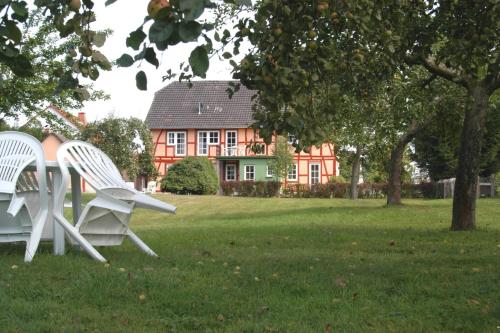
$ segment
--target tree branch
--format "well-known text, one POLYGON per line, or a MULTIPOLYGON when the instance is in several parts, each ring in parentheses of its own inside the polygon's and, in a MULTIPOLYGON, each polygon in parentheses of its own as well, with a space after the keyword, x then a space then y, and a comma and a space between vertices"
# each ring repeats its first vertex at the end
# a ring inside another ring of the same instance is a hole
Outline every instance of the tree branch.
POLYGON ((424 57, 415 57, 407 56, 404 61, 409 65, 421 65, 425 68, 431 73, 458 84, 464 86, 462 87, 468 88, 468 83, 466 79, 458 74, 456 71, 442 64, 437 64, 433 57, 422 58, 424 57))
POLYGON ((401 136, 398 141, 398 146, 404 146, 410 142, 415 136, 417 133, 428 125, 433 121, 435 114, 434 112, 428 115, 422 122, 418 122, 415 120, 411 123, 408 129, 408 131, 401 136))

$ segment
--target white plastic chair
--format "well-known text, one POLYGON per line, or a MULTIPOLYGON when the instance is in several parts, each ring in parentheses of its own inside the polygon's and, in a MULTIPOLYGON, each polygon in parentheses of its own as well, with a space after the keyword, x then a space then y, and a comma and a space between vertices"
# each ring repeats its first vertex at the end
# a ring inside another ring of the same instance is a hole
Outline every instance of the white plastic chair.
POLYGON ((38 247, 49 210, 46 171, 43 149, 40 142, 30 135, 18 132, 0 132, 0 242, 17 242, 22 241, 26 242, 25 262, 31 262, 38 247), (24 171, 32 162, 36 162, 36 173, 24 171))
POLYGON ((110 246, 121 245, 126 236, 142 250, 152 256, 158 256, 136 235, 128 227, 133 208, 140 207, 170 213, 175 213, 176 207, 141 193, 129 187, 122 178, 120 172, 105 153, 88 143, 79 141, 69 141, 60 146, 57 153, 57 159, 60 166, 63 184, 57 195, 54 213, 54 217, 64 228, 67 233, 76 241, 94 258, 101 261, 106 261, 92 246, 110 246), (70 175, 67 166, 72 167, 96 192, 96 197, 85 206, 75 226, 71 225, 61 214, 66 190, 65 184, 69 183, 70 175))
POLYGON ((156 181, 149 181, 147 185, 146 193, 156 194, 154 193, 156 193, 157 183, 156 181))

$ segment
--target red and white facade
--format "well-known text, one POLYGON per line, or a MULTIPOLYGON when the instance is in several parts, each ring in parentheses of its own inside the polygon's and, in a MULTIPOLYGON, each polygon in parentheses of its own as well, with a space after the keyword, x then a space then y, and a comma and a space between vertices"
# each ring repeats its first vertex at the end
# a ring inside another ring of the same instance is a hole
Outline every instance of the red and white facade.
MULTIPOLYGON (((204 156, 214 161, 220 172, 220 180, 233 180, 226 177, 225 168, 216 164, 217 160, 226 164, 232 164, 228 161, 234 158, 235 163, 243 157, 263 158, 272 156, 273 144, 267 146, 252 128, 221 129, 215 129, 151 129, 154 145, 155 165, 161 176, 165 175, 170 165, 188 156, 204 156), (261 155, 253 153, 248 147, 256 143, 264 145, 264 151, 261 155)), ((338 175, 338 167, 333 144, 327 142, 320 147, 311 147, 308 152, 294 153, 294 164, 285 182, 289 183, 311 184, 318 183, 327 183, 332 176, 338 175)), ((240 172, 236 172, 236 180, 243 180, 238 177, 240 172)))

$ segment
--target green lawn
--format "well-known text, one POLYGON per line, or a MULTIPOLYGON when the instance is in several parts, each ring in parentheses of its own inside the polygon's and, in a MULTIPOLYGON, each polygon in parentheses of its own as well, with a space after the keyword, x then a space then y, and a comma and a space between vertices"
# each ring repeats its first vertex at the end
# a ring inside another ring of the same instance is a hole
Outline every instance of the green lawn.
POLYGON ((44 245, 31 264, 23 264, 24 245, 0 245, 0 332, 312 332, 500 332, 500 200, 479 200, 478 205, 478 230, 473 232, 449 232, 451 201, 406 200, 403 207, 385 208, 380 200, 272 199, 183 196, 160 196, 178 205, 176 217, 137 209, 131 226, 162 258, 153 259, 140 252, 128 241, 121 247, 102 249, 101 253, 110 261, 110 266, 95 262, 76 249, 61 257, 51 256, 50 245, 44 245))

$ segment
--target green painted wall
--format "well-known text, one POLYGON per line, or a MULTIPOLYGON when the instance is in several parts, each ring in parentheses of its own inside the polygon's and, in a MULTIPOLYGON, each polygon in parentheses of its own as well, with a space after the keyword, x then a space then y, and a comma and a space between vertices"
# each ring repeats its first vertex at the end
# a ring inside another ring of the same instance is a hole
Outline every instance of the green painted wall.
POLYGON ((240 165, 239 170, 240 175, 239 173, 240 180, 244 180, 245 172, 245 165, 254 165, 255 167, 255 181, 275 180, 275 177, 266 177, 267 167, 267 165, 270 160, 270 159, 257 158, 255 159, 240 159, 239 164, 240 165))

